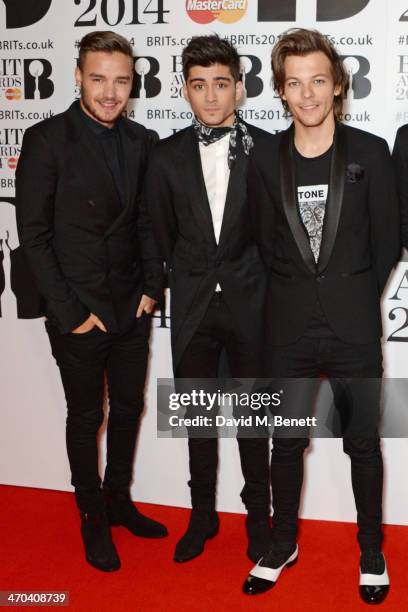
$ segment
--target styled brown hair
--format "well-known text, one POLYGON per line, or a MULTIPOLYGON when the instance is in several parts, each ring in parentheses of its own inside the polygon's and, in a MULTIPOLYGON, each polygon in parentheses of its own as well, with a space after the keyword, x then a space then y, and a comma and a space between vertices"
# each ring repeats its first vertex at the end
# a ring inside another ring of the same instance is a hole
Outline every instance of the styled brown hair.
POLYGON ((186 47, 182 50, 182 62, 184 79, 187 81, 190 69, 195 66, 199 66, 208 67, 214 64, 221 64, 229 67, 235 82, 241 80, 240 67, 240 57, 235 47, 228 41, 219 37, 217 34, 202 36, 194 36, 186 47))
MULTIPOLYGON (((334 103, 333 108, 336 119, 340 119, 342 114, 343 99, 346 95, 349 84, 349 79, 340 57, 335 48, 324 35, 317 31, 300 28, 292 28, 283 33, 279 40, 272 50, 271 60, 271 64, 273 76, 273 87, 276 92, 281 97, 285 82, 285 71, 284 64, 287 57, 292 56, 305 56, 314 52, 323 52, 330 61, 333 80, 335 86, 340 86, 340 92, 334 99, 334 103)), ((281 99, 284 110, 288 113, 289 109, 286 100, 281 99)))
POLYGON ((100 51, 109 53, 118 52, 123 53, 133 60, 133 48, 126 38, 111 31, 95 31, 87 34, 81 39, 79 47, 79 53, 78 66, 81 71, 83 68, 85 57, 88 52, 96 52, 100 51))

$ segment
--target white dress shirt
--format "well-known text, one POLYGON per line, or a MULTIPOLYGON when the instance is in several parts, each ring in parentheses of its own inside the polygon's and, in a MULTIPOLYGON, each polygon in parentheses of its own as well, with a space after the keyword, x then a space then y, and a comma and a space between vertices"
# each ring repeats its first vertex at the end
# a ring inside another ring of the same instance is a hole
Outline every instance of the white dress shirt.
MULTIPOLYGON (((209 145, 205 146, 200 142, 199 146, 202 168, 211 213, 214 232, 216 242, 218 245, 221 230, 230 173, 228 162, 228 155, 230 135, 228 132, 224 137, 209 145)), ((221 287, 218 283, 215 291, 220 291, 221 287)))

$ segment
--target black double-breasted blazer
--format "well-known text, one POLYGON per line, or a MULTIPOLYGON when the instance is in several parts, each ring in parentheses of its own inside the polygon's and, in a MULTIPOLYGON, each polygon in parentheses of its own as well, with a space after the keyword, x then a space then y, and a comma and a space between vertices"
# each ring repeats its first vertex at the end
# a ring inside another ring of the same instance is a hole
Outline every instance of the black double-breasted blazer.
MULTIPOLYGON (((263 325, 263 313, 266 283, 265 269, 261 260, 248 210, 246 178, 248 158, 239 146, 236 162, 231 169, 219 242, 215 238, 210 208, 202 168, 198 142, 194 128, 190 126, 157 144, 152 152, 145 181, 145 198, 152 220, 157 242, 166 261, 171 295, 170 301, 173 357, 173 367, 177 367, 178 362, 204 315, 218 282, 237 329, 245 342, 257 344, 262 343, 263 325)), ((247 125, 254 142, 255 149, 262 130, 247 125)))
POLYGON ((328 194, 319 259, 315 262, 306 230, 298 213, 294 157, 294 125, 278 135, 263 134, 251 156, 248 178, 249 203, 263 258, 268 269, 268 288, 266 304, 266 339, 268 343, 280 345, 295 342, 305 331, 319 300, 330 326, 339 338, 346 342, 361 344, 375 341, 382 335, 380 304, 380 298, 389 275, 400 254, 399 214, 394 175, 388 146, 384 140, 369 133, 338 123, 336 127, 332 153, 328 194))
POLYGON ((25 132, 20 159, 16 173, 16 191, 17 221, 20 240, 45 303, 44 314, 63 333, 68 333, 81 324, 92 312, 102 320, 109 332, 115 332, 128 326, 134 318, 142 293, 156 299, 161 298, 163 283, 163 265, 155 243, 149 216, 141 203, 142 183, 152 142, 151 136, 143 126, 123 118, 118 121, 124 161, 125 203, 122 207, 111 173, 105 163, 100 144, 80 115, 79 103, 75 101, 66 112, 32 126, 25 132))

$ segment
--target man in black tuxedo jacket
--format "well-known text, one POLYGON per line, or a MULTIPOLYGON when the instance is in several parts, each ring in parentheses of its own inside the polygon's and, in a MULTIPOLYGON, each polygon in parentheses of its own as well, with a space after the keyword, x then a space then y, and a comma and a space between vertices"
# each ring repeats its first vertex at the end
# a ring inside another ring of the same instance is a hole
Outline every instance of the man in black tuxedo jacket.
MULTIPOLYGON (((266 277, 251 227, 246 198, 246 172, 249 155, 263 132, 246 124, 237 115, 235 109, 242 92, 239 55, 232 45, 215 35, 195 37, 183 51, 184 93, 195 115, 193 125, 158 143, 151 156, 145 182, 145 195, 158 243, 166 260, 171 294, 171 330, 174 371, 176 378, 216 379, 221 351, 225 349, 232 377, 255 377, 261 374, 261 352, 263 329, 263 312, 266 277)), ((217 460, 217 439, 189 436, 190 480, 192 511, 188 529, 177 545, 174 558, 178 562, 186 561, 200 555, 207 539, 217 532, 218 520, 215 510, 217 460)), ((269 490, 268 439, 237 438, 245 484, 241 496, 248 511, 246 522, 249 544, 247 553, 251 559, 258 560, 268 543, 270 532, 269 522, 270 500, 269 490)))
POLYGON ((401 231, 401 238, 402 244, 407 250, 408 246, 408 125, 403 125, 398 129, 392 155, 397 179, 397 183, 400 207, 401 231))
MULTIPOLYGON (((340 57, 323 35, 313 31, 294 29, 284 34, 271 54, 275 88, 293 119, 292 126, 277 136, 264 136, 255 149, 248 174, 248 190, 264 259, 269 269, 269 289, 266 302, 267 330, 266 376, 318 379, 322 374, 334 380, 335 398, 338 386, 353 378, 361 380, 346 385, 353 401, 353 428, 344 432, 344 451, 350 456, 352 481, 357 511, 358 539, 361 548, 360 571, 360 593, 364 601, 377 604, 385 598, 389 587, 385 561, 381 549, 382 456, 377 432, 380 382, 374 385, 374 400, 371 404, 363 393, 373 388, 368 379, 382 379, 380 298, 390 272, 400 253, 398 204, 388 146, 381 138, 339 123, 347 79, 340 57), (357 400, 356 390, 363 395, 362 401, 357 400), (270 163, 278 156, 279 164, 270 163)), ((272 493, 274 509, 272 547, 250 574, 243 587, 248 595, 266 591, 275 584, 282 569, 297 560, 297 518, 303 475, 303 452, 308 444, 308 438, 274 437, 271 467, 272 493)))
POLYGON ((26 131, 16 177, 17 217, 20 239, 45 302, 46 326, 54 356, 59 367, 68 407, 66 436, 68 453, 76 499, 81 515, 81 531, 88 563, 104 571, 119 569, 120 561, 111 538, 109 525, 124 525, 134 534, 149 537, 161 537, 167 534, 165 527, 140 514, 132 504, 129 493, 136 437, 143 403, 151 313, 162 293, 163 281, 162 261, 156 248, 149 217, 140 205, 141 187, 152 139, 144 127, 122 117, 132 85, 133 65, 132 47, 124 38, 112 32, 93 32, 82 38, 76 79, 82 97, 65 112, 31 127, 26 131), (107 430, 107 463, 102 490, 98 467, 97 433, 103 420, 104 381, 106 372, 110 407, 107 430))

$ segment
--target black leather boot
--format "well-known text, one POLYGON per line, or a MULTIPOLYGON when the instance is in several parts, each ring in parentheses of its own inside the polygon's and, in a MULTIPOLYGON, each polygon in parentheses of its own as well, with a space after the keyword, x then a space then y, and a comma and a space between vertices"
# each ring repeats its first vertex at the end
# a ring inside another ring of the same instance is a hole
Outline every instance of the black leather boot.
POLYGON ((87 513, 81 513, 81 533, 84 545, 87 563, 100 570, 108 572, 115 571, 120 568, 120 560, 112 540, 109 524, 105 513, 101 513, 92 515, 87 513))
POLYGON ((217 514, 215 510, 201 509, 192 509, 189 524, 185 533, 176 546, 174 557, 174 561, 179 562, 184 562, 193 559, 203 552, 206 540, 215 536, 218 532, 219 526, 219 522, 217 514))

